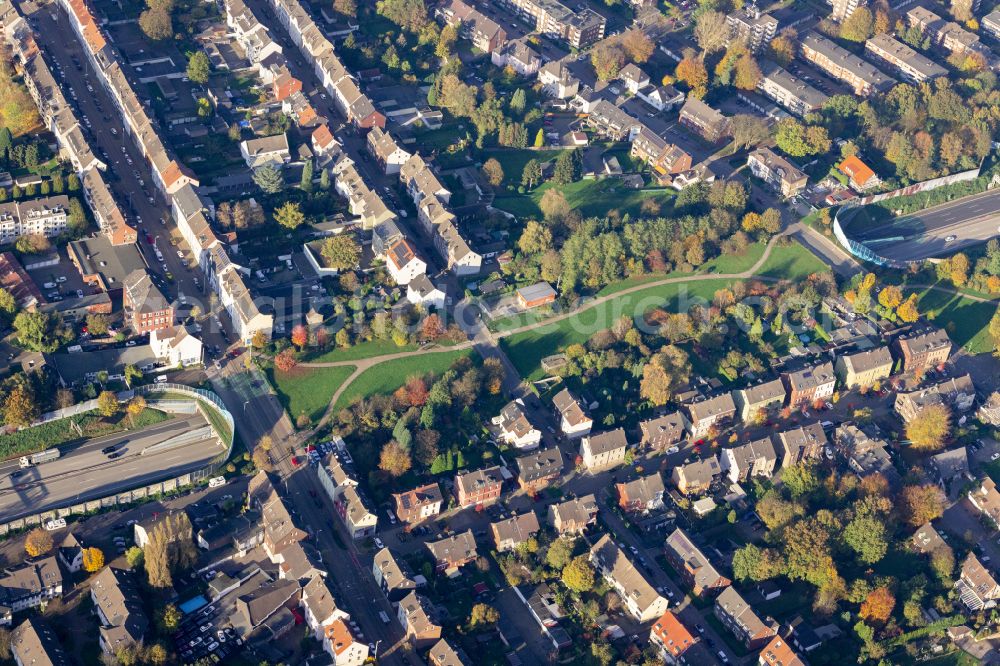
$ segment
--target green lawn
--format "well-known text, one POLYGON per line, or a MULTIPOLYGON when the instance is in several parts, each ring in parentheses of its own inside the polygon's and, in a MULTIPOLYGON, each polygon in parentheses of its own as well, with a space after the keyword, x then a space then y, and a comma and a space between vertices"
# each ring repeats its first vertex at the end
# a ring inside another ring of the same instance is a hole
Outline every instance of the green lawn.
POLYGON ((555 187, 564 194, 570 207, 575 210, 579 210, 584 217, 602 217, 614 210, 634 216, 639 215, 642 202, 647 199, 655 199, 663 206, 670 202, 677 193, 673 190, 662 188, 638 190, 625 188, 617 178, 583 180, 561 186, 550 183, 545 183, 529 193, 524 194, 512 193, 498 194, 493 205, 520 217, 533 218, 541 218, 539 206, 542 197, 548 189, 555 187))
MULTIPOLYGON (((525 166, 530 159, 535 159, 540 163, 555 159, 565 150, 559 149, 536 150, 522 149, 505 149, 500 148, 483 151, 480 161, 484 162, 491 157, 497 159, 501 164, 504 174, 504 184, 513 186, 515 188, 521 184, 521 177, 525 166)), ((531 140, 535 139, 531 136, 531 140)))
POLYGON ((786 245, 776 246, 767 260, 756 273, 756 275, 780 279, 797 280, 802 279, 813 273, 827 271, 829 270, 829 266, 823 262, 810 251, 797 242, 786 245))
POLYGON ((272 369, 268 369, 268 379, 277 392, 280 401, 294 420, 304 411, 314 421, 322 416, 333 394, 347 379, 354 370, 354 365, 326 368, 312 368, 298 367, 287 373, 272 369))
POLYGON ((415 350, 419 347, 413 343, 399 346, 390 340, 373 340, 359 343, 347 348, 335 348, 309 357, 307 362, 332 362, 358 360, 371 357, 415 350))
POLYGON ((989 322, 997 311, 997 302, 983 303, 961 296, 934 290, 918 291, 918 308, 920 312, 948 331, 953 342, 964 347, 968 351, 975 354, 992 352, 993 347, 988 330, 989 322))
POLYGON ((447 370, 458 359, 472 355, 473 351, 468 349, 449 351, 412 356, 385 362, 372 367, 362 373, 340 396, 335 406, 338 409, 349 405, 354 398, 371 396, 377 394, 388 394, 393 392, 405 383, 408 378, 414 375, 424 375, 428 373, 440 374, 447 370))

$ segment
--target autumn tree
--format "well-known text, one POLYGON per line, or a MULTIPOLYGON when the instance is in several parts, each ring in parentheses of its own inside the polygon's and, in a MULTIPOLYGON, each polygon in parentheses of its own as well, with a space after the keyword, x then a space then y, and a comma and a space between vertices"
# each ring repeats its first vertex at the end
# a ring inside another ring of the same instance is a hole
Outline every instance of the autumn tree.
POLYGON ((140 395, 134 395, 128 402, 126 406, 126 412, 129 419, 130 425, 134 426, 136 418, 144 412, 147 406, 145 398, 140 395))
POLYGON ((912 527, 919 527, 943 515, 946 504, 946 497, 940 487, 935 484, 925 484, 923 485, 907 485, 901 491, 897 499, 897 506, 903 520, 912 527))
POLYGON ((254 451, 251 457, 253 463, 257 470, 267 472, 273 471, 273 465, 268 451, 262 448, 258 447, 254 451))
POLYGON ((401 476, 411 469, 412 463, 410 453, 405 449, 396 440, 391 440, 381 449, 379 464, 379 468, 392 476, 397 478, 401 476))
POLYGON ((169 546, 165 535, 161 529, 154 529, 150 531, 148 540, 143 549, 143 561, 149 584, 153 588, 165 589, 172 586, 172 577, 168 550, 169 546))
POLYGON ((951 0, 950 5, 950 11, 955 20, 961 22, 966 22, 973 18, 973 10, 974 0, 951 0))
POLYGON ((494 187, 499 187, 502 183, 504 179, 504 172, 500 162, 496 159, 491 157, 483 164, 482 169, 484 175, 489 183, 494 187))
POLYGON ((162 634, 172 634, 178 629, 183 618, 183 614, 179 610, 175 604, 168 603, 158 609, 156 616, 156 623, 162 634))
POLYGON ((879 625, 883 624, 890 618, 896 602, 895 597, 888 588, 883 585, 874 589, 870 592, 862 603, 858 614, 867 621, 879 625))
POLYGON ((797 49, 798 37, 795 30, 790 28, 783 31, 771 41, 769 46, 771 55, 776 62, 784 67, 791 63, 797 55, 797 49))
POLYGON ((321 245, 320 252, 330 268, 340 271, 353 269, 357 266, 361 255, 361 249, 354 237, 346 233, 326 238, 321 245))
POLYGON ((97 400, 98 410, 101 415, 105 417, 110 417, 115 415, 119 409, 119 403, 117 397, 114 392, 106 390, 100 393, 97 400))
POLYGON ((103 568, 105 560, 103 552, 98 547, 88 547, 83 549, 83 564, 84 570, 90 573, 95 573, 103 568))
POLYGON ((770 129, 766 119, 752 114, 737 114, 730 119, 730 130, 732 138, 737 148, 747 149, 762 142, 770 136, 770 129))
POLYGON ((356 0, 333 0, 333 10, 343 15, 352 18, 356 18, 358 9, 356 0))
POLYGON ((294 230, 301 226, 305 221, 305 216, 298 203, 289 201, 280 206, 274 213, 275 220, 283 227, 294 230))
POLYGON ((141 30, 146 37, 153 41, 160 41, 168 39, 173 36, 173 31, 172 20, 169 12, 159 8, 152 8, 144 11, 140 14, 138 22, 141 30))
POLYGON ((4 401, 4 421, 8 426, 17 427, 27 427, 39 417, 40 410, 32 390, 24 384, 17 384, 10 392, 4 401))
POLYGON ((761 70, 752 56, 749 52, 745 52, 736 63, 734 72, 733 85, 737 88, 742 90, 751 91, 756 90, 758 84, 763 76, 761 70))
POLYGON ((27 554, 33 558, 38 557, 47 553, 53 548, 53 540, 51 534, 39 526, 28 533, 26 538, 24 547, 27 554))
POLYGON ((733 557, 732 568, 736 579, 742 581, 748 580, 757 582, 773 578, 781 574, 784 567, 784 561, 779 551, 771 548, 761 548, 753 544, 748 544, 735 551, 733 557))
POLYGON ((689 89, 691 96, 700 99, 707 93, 708 77, 708 73, 703 60, 692 51, 688 49, 685 53, 684 57, 678 64, 675 71, 675 76, 678 81, 684 83, 689 89))
POLYGON ((562 570, 561 579, 568 589, 578 594, 592 590, 595 580, 595 575, 594 570, 586 555, 581 555, 572 559, 562 570))
POLYGON ((604 40, 596 45, 591 51, 591 63, 599 81, 609 81, 615 79, 625 63, 625 53, 619 44, 608 40, 604 40))
POLYGON ((686 353, 681 348, 671 345, 665 347, 650 359, 643 368, 643 375, 640 384, 640 395, 657 406, 662 406, 670 400, 676 388, 686 383, 690 377, 691 369, 691 363, 686 353))
POLYGON ((274 364, 277 369, 283 372, 287 372, 291 370, 299 363, 290 349, 285 349, 277 354, 274 358, 274 364))
POLYGON ((435 313, 429 315, 424 318, 421 327, 422 334, 425 339, 433 341, 441 337, 445 332, 444 326, 439 316, 435 313))
POLYGON ((562 571, 569 564, 572 559, 575 542, 574 539, 563 537, 553 540, 549 545, 545 555, 545 561, 553 570, 562 571))
POLYGON ((571 209, 565 195, 557 189, 548 189, 544 193, 539 203, 539 207, 546 221, 557 222, 564 220, 569 214, 571 209))
POLYGON ((906 435, 914 449, 923 452, 934 452, 942 449, 951 431, 951 411, 945 404, 934 404, 923 407, 906 425, 905 429, 906 435))
POLYGON ((469 620, 469 627, 473 629, 481 627, 487 627, 496 625, 499 620, 499 614, 497 610, 488 604, 482 603, 477 603, 472 607, 469 620))
POLYGON ((893 309, 897 307, 902 303, 903 297, 901 289, 898 286, 890 285, 882 288, 878 296, 878 301, 884 308, 893 309))
POLYGON ((302 324, 298 324, 291 330, 291 342, 301 350, 304 349, 308 342, 309 333, 307 328, 302 324))
POLYGON ((651 39, 641 30, 637 29, 633 29, 625 32, 622 36, 620 42, 628 59, 635 63, 640 64, 647 62, 654 52, 655 47, 651 39))
POLYGON ((864 42, 874 34, 874 17, 870 9, 863 6, 859 6, 853 11, 851 15, 844 20, 840 28, 840 37, 846 40, 860 43, 864 42))
POLYGON ((726 20, 726 16, 720 12, 710 10, 701 13, 695 18, 694 38, 704 53, 708 54, 724 49, 729 38, 730 30, 726 20))

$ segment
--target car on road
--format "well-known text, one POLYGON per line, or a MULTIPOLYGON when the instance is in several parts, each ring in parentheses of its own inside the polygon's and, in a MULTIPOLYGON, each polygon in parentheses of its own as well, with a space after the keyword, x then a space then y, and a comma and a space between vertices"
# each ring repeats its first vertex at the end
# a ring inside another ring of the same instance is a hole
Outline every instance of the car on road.
POLYGON ((115 452, 119 448, 120 444, 116 444, 105 447, 101 450, 101 453, 106 455, 115 452))
POLYGON ((113 460, 121 457, 125 454, 125 450, 120 450, 122 451, 117 451, 112 453, 108 455, 108 460, 113 460))
POLYGON ((952 242, 956 240, 957 236, 955 235, 950 235, 945 238, 945 242, 952 242))
POLYGON ((385 546, 381 539, 378 537, 374 537, 373 541, 376 547, 377 548, 381 550, 381 549, 385 548, 385 546))

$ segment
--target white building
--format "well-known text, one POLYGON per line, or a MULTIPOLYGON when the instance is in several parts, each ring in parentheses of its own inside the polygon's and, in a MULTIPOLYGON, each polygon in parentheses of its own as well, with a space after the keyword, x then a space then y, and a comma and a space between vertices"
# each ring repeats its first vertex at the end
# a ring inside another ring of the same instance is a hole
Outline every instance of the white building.
POLYGON ((392 278, 396 284, 402 286, 407 285, 419 275, 425 275, 427 266, 426 262, 417 255, 408 241, 404 239, 400 239, 386 249, 386 266, 392 278))
POLYGON ((286 135, 282 133, 277 135, 246 140, 240 143, 240 149, 242 157, 249 168, 256 169, 269 164, 274 166, 281 167, 291 161, 288 141, 286 135))
POLYGON ((433 284, 425 274, 421 274, 414 277, 407 285, 407 300, 414 305, 421 305, 427 309, 441 309, 445 307, 446 299, 446 295, 444 291, 433 284))
POLYGON ((202 342, 197 338, 189 333, 185 326, 173 326, 165 329, 153 330, 150 334, 150 348, 154 355, 169 367, 185 366, 194 365, 202 362, 202 342))

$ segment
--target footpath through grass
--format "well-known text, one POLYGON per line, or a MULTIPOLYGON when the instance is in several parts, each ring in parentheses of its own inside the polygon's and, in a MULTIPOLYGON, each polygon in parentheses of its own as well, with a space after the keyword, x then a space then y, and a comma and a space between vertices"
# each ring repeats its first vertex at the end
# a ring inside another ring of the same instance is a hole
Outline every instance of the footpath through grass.
POLYGON ((419 347, 415 344, 407 344, 400 347, 390 340, 373 340, 358 343, 347 348, 336 347, 324 352, 311 355, 303 361, 312 363, 350 361, 390 354, 415 350, 419 347))
POLYGON ((918 294, 918 310, 948 332, 953 342, 960 345, 973 354, 988 353, 993 350, 992 340, 988 330, 988 326, 998 307, 996 302, 979 302, 963 296, 930 289, 911 290, 918 294))
POLYGON ((493 206, 523 218, 541 219, 542 215, 539 205, 544 193, 554 187, 563 193, 571 209, 579 210, 584 218, 605 216, 612 210, 616 210, 623 214, 627 213, 634 217, 639 214, 643 201, 653 199, 662 206, 667 205, 676 195, 676 191, 663 188, 637 190, 625 187, 618 178, 587 179, 564 185, 546 183, 525 194, 507 192, 496 196, 493 206))
POLYGON ((95 410, 0 436, 0 459, 7 459, 59 446, 69 442, 80 441, 131 430, 138 430, 171 419, 171 415, 157 409, 147 408, 130 423, 128 416, 123 413, 107 418, 100 416, 95 410))
POLYGON ((286 373, 272 368, 267 371, 268 379, 276 391, 282 405, 294 420, 303 412, 314 421, 321 417, 333 395, 347 379, 355 369, 355 366, 343 366, 324 368, 308 368, 299 366, 286 373))
POLYGON ((384 362, 369 368, 358 376, 341 395, 335 405, 335 410, 345 407, 358 397, 366 397, 377 394, 391 394, 406 382, 408 378, 414 375, 424 375, 428 373, 441 374, 460 358, 470 356, 475 353, 470 349, 464 349, 416 355, 384 362))

